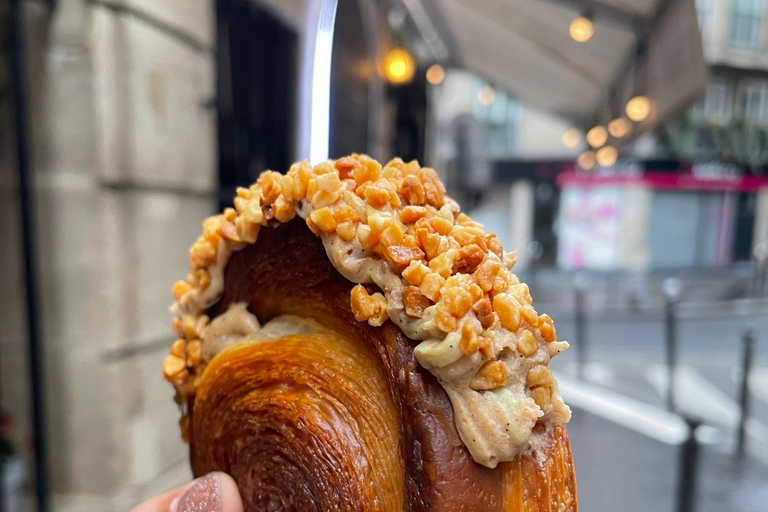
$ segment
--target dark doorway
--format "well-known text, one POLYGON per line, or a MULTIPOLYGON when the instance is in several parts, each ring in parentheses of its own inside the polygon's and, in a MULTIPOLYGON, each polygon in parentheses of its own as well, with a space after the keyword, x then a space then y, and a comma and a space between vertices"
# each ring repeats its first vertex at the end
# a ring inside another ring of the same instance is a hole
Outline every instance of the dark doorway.
POLYGON ((373 61, 368 56, 364 26, 361 10, 357 0, 339 0, 335 25, 331 70, 330 127, 329 156, 334 159, 354 152, 360 153, 369 151, 369 92, 370 82, 376 72, 373 61))
POLYGON ((220 197, 221 207, 231 204, 235 186, 251 184, 262 170, 269 169, 285 172, 291 164, 295 154, 295 139, 296 87, 298 71, 298 36, 290 27, 251 0, 217 0, 217 85, 220 197))

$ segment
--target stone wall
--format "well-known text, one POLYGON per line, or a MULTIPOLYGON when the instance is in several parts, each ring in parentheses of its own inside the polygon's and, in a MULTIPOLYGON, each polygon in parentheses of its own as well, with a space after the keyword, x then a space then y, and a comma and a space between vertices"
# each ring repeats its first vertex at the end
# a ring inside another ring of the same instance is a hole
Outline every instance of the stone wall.
MULTIPOLYGON (((180 441, 172 389, 161 380, 160 364, 172 339, 170 324, 171 283, 185 274, 189 246, 199 232, 202 220, 214 210, 216 190, 215 113, 210 107, 214 91, 213 50, 213 3, 207 0, 130 0, 110 1, 58 0, 52 13, 39 2, 26 2, 33 154, 35 174, 42 295, 40 307, 46 366, 49 440, 55 510, 125 511, 139 499, 189 478, 184 444, 180 441)), ((9 298, 0 309, 0 351, 3 403, 13 410, 25 446, 29 440, 29 404, 18 224, 13 177, 12 143, 6 136, 0 158, 0 227, 12 243, 3 245, 0 275, 9 298)))

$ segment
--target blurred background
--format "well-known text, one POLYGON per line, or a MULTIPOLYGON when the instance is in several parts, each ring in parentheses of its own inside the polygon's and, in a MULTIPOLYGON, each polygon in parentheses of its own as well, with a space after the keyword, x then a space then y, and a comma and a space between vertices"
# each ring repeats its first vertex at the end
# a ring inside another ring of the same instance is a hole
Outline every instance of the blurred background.
POLYGON ((764 298, 768 249, 768 13, 766 0, 0 0, 0 511, 119 511, 190 478, 185 445, 180 440, 172 388, 161 380, 160 363, 171 342, 170 285, 187 271, 188 249, 205 217, 232 203, 234 187, 250 183, 265 168, 285 171, 294 160, 308 158, 312 163, 358 151, 386 160, 397 155, 435 167, 455 199, 518 255, 516 270, 530 284, 538 311, 549 313, 572 348, 553 362, 565 398, 574 410, 571 431, 582 511, 768 511, 768 301, 764 298))

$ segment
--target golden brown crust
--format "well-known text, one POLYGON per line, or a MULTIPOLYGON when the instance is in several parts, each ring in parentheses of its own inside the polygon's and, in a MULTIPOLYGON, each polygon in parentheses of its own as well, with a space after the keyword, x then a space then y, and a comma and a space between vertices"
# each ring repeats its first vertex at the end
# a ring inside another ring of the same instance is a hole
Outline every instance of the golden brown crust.
POLYGON ((213 359, 202 378, 197 396, 192 404, 191 454, 193 469, 197 475, 216 469, 227 471, 240 483, 247 510, 264 510, 268 499, 288 510, 498 511, 576 510, 574 473, 565 429, 554 428, 552 440, 542 447, 543 467, 532 457, 524 457, 491 470, 474 462, 457 433, 450 401, 435 377, 419 365, 413 355, 414 342, 389 320, 378 328, 355 320, 348 297, 353 284, 342 277, 325 257, 323 245, 297 220, 262 232, 256 244, 233 254, 226 269, 224 297, 207 312, 212 318, 226 310, 229 304, 244 301, 262 323, 284 313, 314 319, 338 334, 334 340, 321 336, 293 337, 264 344, 236 345, 213 359))

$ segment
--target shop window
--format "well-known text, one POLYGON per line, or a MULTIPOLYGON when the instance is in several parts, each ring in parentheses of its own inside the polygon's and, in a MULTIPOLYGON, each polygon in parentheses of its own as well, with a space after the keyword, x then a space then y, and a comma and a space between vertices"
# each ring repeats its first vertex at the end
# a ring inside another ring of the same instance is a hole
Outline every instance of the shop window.
POLYGON ((751 123, 763 126, 768 124, 768 82, 763 81, 747 82, 740 86, 737 97, 738 112, 739 116, 751 123))

